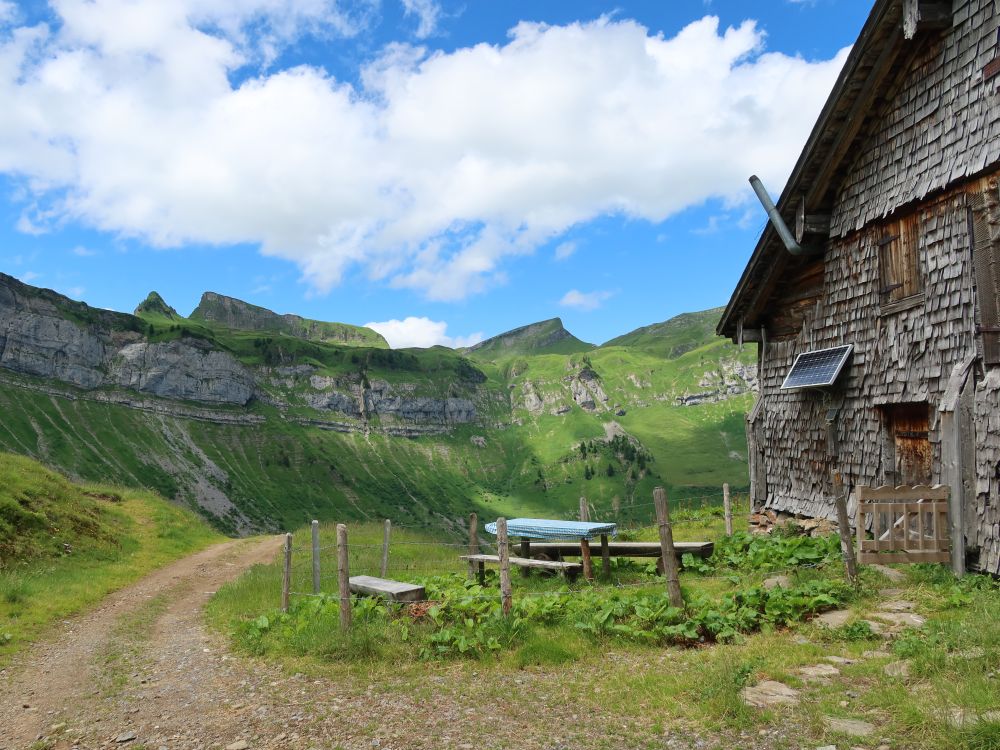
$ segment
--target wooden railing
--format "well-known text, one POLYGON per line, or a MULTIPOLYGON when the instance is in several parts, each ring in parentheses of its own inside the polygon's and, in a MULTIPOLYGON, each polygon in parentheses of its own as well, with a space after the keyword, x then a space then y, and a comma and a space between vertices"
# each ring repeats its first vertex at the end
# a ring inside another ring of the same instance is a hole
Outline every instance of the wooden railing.
POLYGON ((949 487, 944 485, 911 487, 857 487, 858 506, 856 518, 858 553, 858 563, 894 563, 949 562, 951 558, 951 545, 949 521, 949 487), (867 538, 866 531, 870 531, 872 538, 867 538))

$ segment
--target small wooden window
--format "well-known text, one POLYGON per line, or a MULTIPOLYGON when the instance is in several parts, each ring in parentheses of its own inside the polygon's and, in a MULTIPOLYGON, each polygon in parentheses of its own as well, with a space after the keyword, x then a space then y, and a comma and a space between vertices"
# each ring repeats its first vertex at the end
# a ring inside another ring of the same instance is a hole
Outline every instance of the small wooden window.
POLYGON ((884 306, 912 298, 921 293, 923 288, 919 249, 920 235, 920 222, 917 213, 891 223, 885 228, 879 241, 880 303, 884 306))
POLYGON ((912 486, 931 483, 932 465, 932 452, 929 437, 929 406, 925 403, 903 403, 884 406, 883 412, 891 443, 892 456, 891 465, 894 470, 894 476, 889 480, 896 484, 912 486))
POLYGON ((975 193, 969 196, 973 261, 975 276, 979 331, 982 338, 984 364, 1000 364, 1000 256, 997 239, 993 237, 990 224, 990 211, 996 208, 995 190, 984 193, 975 193))

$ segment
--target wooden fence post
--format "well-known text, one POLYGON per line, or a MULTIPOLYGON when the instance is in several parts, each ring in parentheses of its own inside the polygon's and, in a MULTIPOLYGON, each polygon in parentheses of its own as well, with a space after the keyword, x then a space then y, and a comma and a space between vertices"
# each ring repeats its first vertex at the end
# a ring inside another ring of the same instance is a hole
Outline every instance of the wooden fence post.
POLYGON ((284 547, 284 561, 282 587, 281 608, 281 612, 287 612, 289 607, 292 560, 292 533, 286 533, 284 547))
MULTIPOLYGON (((469 514, 469 529, 468 552, 469 556, 479 554, 478 531, 478 515, 474 512, 469 514)), ((477 567, 476 563, 470 560, 469 565, 469 577, 471 578, 477 575, 477 567)))
POLYGON ((321 583, 319 531, 319 524, 318 520, 313 520, 311 524, 312 560, 312 578, 313 594, 320 594, 321 583))
POLYGON ((391 520, 386 519, 384 525, 384 531, 382 553, 380 571, 380 577, 385 578, 388 570, 389 550, 391 531, 391 520))
POLYGON ((502 612, 504 617, 508 616, 512 607, 512 599, 507 524, 506 518, 498 518, 496 524, 497 540, 500 574, 500 585, 502 612))
MULTIPOLYGON (((593 575, 591 553, 589 540, 585 538, 581 538, 581 555, 584 575, 587 580, 592 581, 594 577, 593 575)), ((579 507, 580 520, 584 522, 589 521, 589 509, 586 497, 580 496, 579 507)))
POLYGON ((733 536, 733 517, 730 493, 730 487, 728 483, 724 483, 723 488, 724 517, 725 519, 725 532, 727 536, 733 536))
POLYGON ((843 484, 842 475, 836 470, 833 474, 833 481, 838 527, 843 558, 848 579, 853 585, 858 586, 857 566, 847 507, 847 498, 843 484))
POLYGON ((602 534, 600 538, 601 544, 602 566, 602 576, 605 581, 610 581, 611 577, 611 563, 608 534, 602 534))
POLYGON ((683 608, 684 604, 679 584, 678 565, 672 534, 666 493, 663 487, 655 487, 654 492, 654 502, 656 511, 664 573, 666 578, 668 594, 671 606, 683 608))
POLYGON ((340 603, 340 625, 342 630, 347 631, 351 624, 351 596, 349 580, 349 557, 347 528, 346 524, 338 524, 336 530, 337 536, 338 570, 338 583, 340 603))

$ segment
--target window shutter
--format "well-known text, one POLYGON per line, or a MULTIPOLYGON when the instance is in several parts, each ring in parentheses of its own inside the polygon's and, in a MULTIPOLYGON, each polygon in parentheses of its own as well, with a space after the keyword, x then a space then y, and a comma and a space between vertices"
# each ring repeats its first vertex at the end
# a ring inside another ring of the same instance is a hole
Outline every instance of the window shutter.
POLYGON ((973 261, 976 283, 976 293, 983 346, 984 364, 1000 364, 1000 261, 997 245, 991 238, 989 215, 989 193, 977 193, 969 196, 972 219, 973 261))

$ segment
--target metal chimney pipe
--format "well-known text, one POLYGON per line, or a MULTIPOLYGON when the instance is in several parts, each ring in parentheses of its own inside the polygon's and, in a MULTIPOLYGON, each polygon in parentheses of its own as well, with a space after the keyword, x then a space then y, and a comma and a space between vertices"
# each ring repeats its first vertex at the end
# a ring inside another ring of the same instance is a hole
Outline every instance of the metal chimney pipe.
POLYGON ((767 212, 769 219, 789 253, 797 256, 803 254, 804 250, 795 239, 760 180, 755 174, 748 179, 760 202, 767 212))

